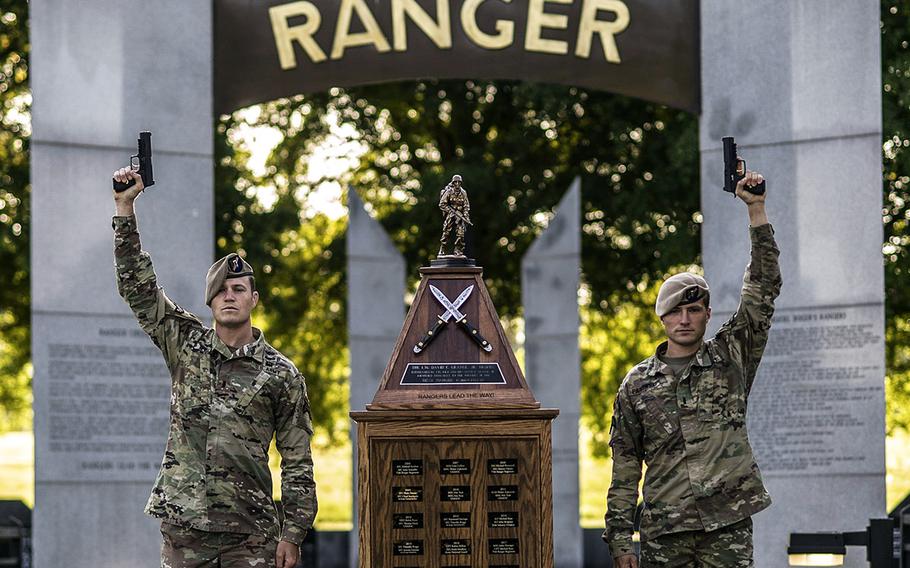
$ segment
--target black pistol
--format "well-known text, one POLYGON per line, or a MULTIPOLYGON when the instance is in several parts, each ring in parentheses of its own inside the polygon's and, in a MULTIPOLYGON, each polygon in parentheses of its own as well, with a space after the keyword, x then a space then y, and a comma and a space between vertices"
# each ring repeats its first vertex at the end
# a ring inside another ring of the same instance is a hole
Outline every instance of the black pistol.
MULTIPOLYGON (((737 183, 745 177, 746 169, 746 161, 738 158, 736 145, 733 137, 722 137, 723 146, 724 166, 724 191, 734 194, 737 183)), ((744 189, 749 192, 756 195, 763 195, 766 189, 765 180, 760 183, 752 187, 745 185, 744 189)))
MULTIPOLYGON (((152 159, 151 132, 145 131, 139 133, 137 154, 130 157, 130 163, 132 168, 141 176, 145 188, 152 187, 155 183, 153 173, 152 159)), ((119 193, 135 185, 135 180, 131 179, 128 183, 122 183, 112 179, 113 189, 119 193)))

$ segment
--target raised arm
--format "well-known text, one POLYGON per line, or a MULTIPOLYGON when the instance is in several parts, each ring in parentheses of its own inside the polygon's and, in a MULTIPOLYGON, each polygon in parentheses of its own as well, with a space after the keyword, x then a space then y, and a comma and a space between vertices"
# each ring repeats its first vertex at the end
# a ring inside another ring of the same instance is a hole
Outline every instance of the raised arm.
POLYGON ((114 173, 114 179, 123 183, 135 178, 136 184, 132 187, 114 195, 116 214, 113 218, 114 240, 114 251, 118 292, 130 307, 141 327, 162 351, 169 365, 176 359, 178 346, 188 327, 201 327, 202 323, 194 316, 177 307, 158 286, 150 255, 141 248, 134 203, 144 188, 140 175, 127 167, 114 173))
POLYGON ((756 195, 744 190, 744 186, 757 184, 763 180, 762 175, 749 171, 745 178, 737 184, 736 195, 747 205, 750 223, 751 257, 744 276, 740 303, 735 313, 719 330, 716 337, 727 350, 732 359, 742 366, 746 393, 750 390, 768 339, 776 299, 780 293, 782 282, 778 259, 780 253, 765 208, 766 194, 756 195))

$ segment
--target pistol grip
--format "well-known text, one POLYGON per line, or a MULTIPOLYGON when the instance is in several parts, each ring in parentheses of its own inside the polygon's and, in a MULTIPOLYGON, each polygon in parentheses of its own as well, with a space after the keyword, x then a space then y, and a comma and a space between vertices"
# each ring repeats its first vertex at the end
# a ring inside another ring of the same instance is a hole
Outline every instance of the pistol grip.
POLYGON ((763 195, 766 190, 766 182, 762 180, 762 182, 753 187, 747 186, 749 185, 744 185, 744 189, 750 193, 757 195, 763 195))
POLYGON ((122 192, 131 187, 135 185, 136 181, 132 179, 127 183, 123 183, 112 179, 113 189, 118 193, 122 192))

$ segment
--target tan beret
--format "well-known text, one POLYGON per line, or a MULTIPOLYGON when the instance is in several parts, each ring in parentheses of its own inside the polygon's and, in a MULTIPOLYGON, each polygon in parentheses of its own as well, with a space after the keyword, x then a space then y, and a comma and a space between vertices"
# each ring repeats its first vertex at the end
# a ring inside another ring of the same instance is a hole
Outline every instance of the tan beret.
POLYGON ((665 280, 659 291, 655 307, 655 311, 659 317, 662 317, 678 306, 693 303, 706 296, 709 292, 708 283, 700 276, 686 271, 675 275, 665 280))
POLYGON ((212 300, 219 292, 227 279, 237 278, 241 277, 254 275, 252 267, 242 258, 237 253, 231 253, 217 261, 212 265, 208 271, 206 278, 206 289, 205 293, 206 305, 210 305, 212 300))

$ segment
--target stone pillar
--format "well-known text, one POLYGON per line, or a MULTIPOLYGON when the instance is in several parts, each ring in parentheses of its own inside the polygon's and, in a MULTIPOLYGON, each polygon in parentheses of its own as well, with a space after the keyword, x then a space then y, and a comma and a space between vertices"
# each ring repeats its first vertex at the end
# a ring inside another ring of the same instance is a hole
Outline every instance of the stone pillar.
MULTIPOLYGON (((350 410, 362 410, 372 401, 404 321, 405 261, 380 224, 369 215, 354 188, 348 188, 349 225, 346 244, 348 277, 348 329, 350 360, 350 410)), ((357 566, 358 553, 357 460, 357 436, 352 422, 351 441, 353 450, 353 528, 350 541, 350 561, 352 567, 357 566)))
POLYGON ((36 474, 33 547, 36 567, 158 567, 160 538, 157 522, 142 513, 162 458, 168 422, 169 374, 160 353, 139 328, 116 290, 113 261, 111 173, 136 153, 137 131, 152 130, 156 185, 137 201, 144 247, 153 255, 161 286, 182 306, 205 317, 204 276, 213 256, 211 42, 211 2, 171 0, 150 3, 137 0, 92 0, 79 3, 51 0, 31 5, 31 72, 33 131, 31 146, 32 204, 32 300, 36 474))
MULTIPOLYGON (((774 505, 755 517, 755 552, 758 567, 785 566, 788 535, 792 532, 864 530, 871 518, 885 513, 884 408, 884 335, 881 196, 881 105, 879 4, 869 2, 705 0, 701 3, 703 112, 700 129, 704 264, 712 292, 714 329, 735 310, 749 249, 746 207, 722 191, 722 136, 735 136, 742 156, 768 179, 768 211, 780 246, 784 288, 778 304, 769 344, 751 396, 748 415, 750 437, 774 505)), ((864 552, 852 548, 846 565, 865 566, 864 552)))
POLYGON ((560 415, 553 424, 554 561, 558 567, 581 567, 583 558, 582 533, 579 522, 579 452, 578 447, 580 404, 580 369, 578 299, 581 253, 580 225, 581 215, 580 181, 576 178, 558 206, 554 217, 547 228, 532 245, 522 260, 522 299, 525 317, 525 370, 529 386, 543 407, 554 407, 560 409, 560 415))

